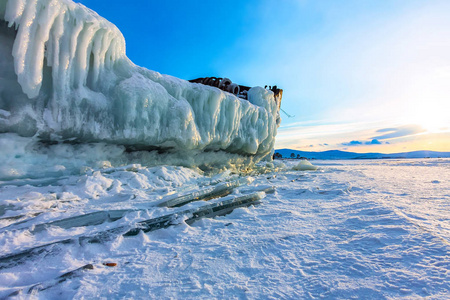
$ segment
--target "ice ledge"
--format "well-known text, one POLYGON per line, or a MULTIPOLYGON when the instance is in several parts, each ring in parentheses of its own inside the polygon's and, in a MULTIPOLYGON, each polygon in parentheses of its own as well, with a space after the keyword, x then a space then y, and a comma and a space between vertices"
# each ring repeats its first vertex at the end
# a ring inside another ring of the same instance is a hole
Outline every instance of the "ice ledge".
POLYGON ((220 151, 255 156, 255 161, 272 152, 279 119, 278 107, 272 92, 261 88, 253 88, 248 91, 248 101, 218 89, 160 74, 135 65, 125 56, 125 41, 117 27, 84 6, 68 0, 0 0, 0 92, 0 132, 10 132, 49 141, 76 141, 80 143, 100 142, 130 146, 141 145, 146 147, 169 148, 173 151, 220 151))

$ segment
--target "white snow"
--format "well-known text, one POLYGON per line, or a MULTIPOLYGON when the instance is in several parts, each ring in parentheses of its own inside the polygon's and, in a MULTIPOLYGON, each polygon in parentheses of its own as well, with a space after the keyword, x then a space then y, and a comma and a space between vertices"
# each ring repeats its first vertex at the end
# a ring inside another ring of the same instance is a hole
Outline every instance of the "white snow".
POLYGON ((271 153, 280 119, 273 93, 260 87, 249 89, 247 101, 215 88, 192 83, 136 66, 125 56, 125 40, 116 27, 87 8, 67 0, 0 0, 0 299, 14 294, 19 298, 48 299, 75 298, 79 299, 240 298, 335 299, 366 298, 379 299, 420 298, 441 299, 450 298, 449 217, 450 159, 315 161, 284 160, 254 164, 271 153), (206 205, 215 205, 248 196, 260 201, 256 206, 235 209, 231 214, 190 223, 195 213, 206 205), (178 213, 168 228, 130 236, 121 235, 144 225, 143 221, 178 213), (49 243, 56 243, 20 257, 7 257, 49 243))
POLYGON ((414 159, 410 160, 378 160, 312 161, 318 170, 294 171, 299 160, 288 160, 258 165, 258 171, 251 176, 234 174, 228 171, 209 177, 188 168, 167 166, 146 167, 137 164, 116 168, 98 168, 79 175, 69 175, 47 183, 16 185, 17 180, 4 181, 0 189, 0 252, 3 256, 37 245, 123 226, 130 226, 141 220, 200 206, 218 200, 196 201, 179 208, 165 208, 153 206, 161 201, 239 179, 244 184, 227 197, 234 197, 274 185, 276 192, 265 196, 260 205, 237 209, 229 215, 199 221, 189 226, 180 219, 178 225, 129 237, 113 235, 113 240, 98 244, 68 244, 55 247, 49 253, 28 257, 24 263, 4 267, 4 260, 0 264, 0 298, 19 290, 25 291, 18 297, 26 297, 26 291, 36 284, 48 288, 32 292, 35 299, 64 298, 189 298, 246 298, 347 299, 351 298, 396 299, 426 298, 445 299, 450 297, 450 260, 449 255, 450 229, 449 212, 450 194, 449 159, 414 159), (130 210, 122 219, 93 226, 62 228, 54 226, 38 231, 36 225, 96 211, 119 210, 130 210), (58 276, 87 264, 94 264, 94 269, 84 271, 62 282, 55 280, 58 276), (105 267, 104 262, 118 263, 115 267, 105 267))
MULTIPOLYGON (((9 132, 43 141, 70 141, 79 143, 98 142, 131 146, 137 149, 157 148, 168 151, 186 153, 184 160, 204 151, 225 151, 229 153, 253 156, 256 161, 271 153, 280 119, 277 104, 271 91, 258 87, 252 88, 248 93, 248 102, 233 95, 215 88, 193 83, 145 69, 135 65, 126 57, 124 37, 115 26, 86 7, 68 0, 1 0, 0 8, 0 132, 9 132)), ((216 156, 216 162, 227 162, 220 156, 216 156)))

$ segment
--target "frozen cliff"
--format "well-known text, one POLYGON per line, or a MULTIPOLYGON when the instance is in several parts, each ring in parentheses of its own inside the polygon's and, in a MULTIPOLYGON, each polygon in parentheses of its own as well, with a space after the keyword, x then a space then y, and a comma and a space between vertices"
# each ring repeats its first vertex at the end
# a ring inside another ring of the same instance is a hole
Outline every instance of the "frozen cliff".
POLYGON ((279 121, 278 107, 272 92, 259 87, 248 90, 248 101, 216 88, 190 82, 155 72, 135 65, 126 57, 124 37, 115 26, 86 7, 68 0, 0 0, 0 133, 29 138, 48 144, 67 142, 74 144, 99 143, 124 146, 128 149, 156 149, 160 151, 194 153, 220 151, 235 155, 247 156, 257 160, 271 153, 279 121))

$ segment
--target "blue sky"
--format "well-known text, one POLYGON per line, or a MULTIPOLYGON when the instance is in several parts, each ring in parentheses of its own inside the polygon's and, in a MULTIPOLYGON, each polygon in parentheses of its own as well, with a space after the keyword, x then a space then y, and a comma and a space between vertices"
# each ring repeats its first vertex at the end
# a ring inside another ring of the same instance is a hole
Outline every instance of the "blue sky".
POLYGON ((413 0, 332 0, 310 1, 304 0, 194 1, 154 0, 117 1, 82 0, 81 2, 115 24, 125 36, 128 56, 134 63, 162 73, 186 79, 209 76, 227 77, 240 84, 252 86, 277 85, 285 90, 281 108, 294 117, 283 116, 283 121, 278 133, 276 148, 291 148, 316 151, 335 149, 363 152, 396 152, 418 150, 450 151, 450 40, 450 1, 444 0, 417 1, 413 0))

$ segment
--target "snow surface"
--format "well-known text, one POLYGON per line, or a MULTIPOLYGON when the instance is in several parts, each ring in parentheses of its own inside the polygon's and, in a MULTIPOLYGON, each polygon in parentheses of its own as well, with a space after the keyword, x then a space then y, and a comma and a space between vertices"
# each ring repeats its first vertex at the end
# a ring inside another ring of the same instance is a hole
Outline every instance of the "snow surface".
MULTIPOLYGON (((4 255, 18 252, 29 247, 121 226, 130 226, 141 220, 162 215, 178 209, 192 208, 206 204, 203 200, 178 208, 164 208, 151 206, 164 200, 239 178, 243 184, 227 197, 233 197, 274 186, 277 192, 265 196, 260 205, 237 209, 229 215, 198 221, 190 226, 180 219, 178 225, 131 237, 113 236, 113 240, 98 244, 69 244, 54 248, 50 253, 32 256, 22 264, 16 264, 0 269, 0 298, 22 289, 26 290, 37 283, 46 289, 32 291, 31 298, 42 299, 87 298, 129 299, 156 298, 194 299, 203 298, 233 298, 348 299, 352 298, 371 299, 450 299, 450 205, 450 159, 412 159, 414 160, 314 161, 317 171, 294 171, 299 160, 287 160, 258 165, 253 173, 240 175, 227 171, 210 177, 185 167, 163 166, 147 167, 137 164, 116 168, 104 164, 79 175, 41 178, 37 181, 11 180, 2 182, 0 188, 0 253, 4 255), (38 231, 36 225, 95 211, 109 211, 119 209, 142 209, 128 212, 123 219, 98 225, 66 228, 51 226, 38 231), (95 266, 61 282, 55 281, 58 276, 87 264, 95 266), (104 262, 117 263, 114 267, 104 266, 104 262)), ((25 298, 30 295, 19 294, 17 298, 25 298)))
MULTIPOLYGON (((190 157, 199 152, 225 151, 229 153, 251 156, 256 161, 272 153, 276 133, 280 120, 277 104, 272 91, 257 87, 248 90, 248 101, 213 87, 193 83, 145 69, 135 65, 126 57, 124 37, 115 26, 86 7, 68 0, 0 0, 0 133, 15 133, 22 137, 32 137, 38 141, 83 143, 102 142, 110 144, 129 146, 128 150, 151 149, 185 153, 185 157, 190 157)), ((215 161, 224 161, 220 154, 215 161)))

